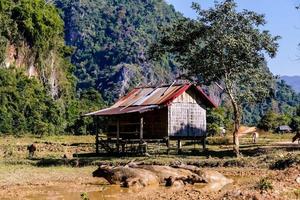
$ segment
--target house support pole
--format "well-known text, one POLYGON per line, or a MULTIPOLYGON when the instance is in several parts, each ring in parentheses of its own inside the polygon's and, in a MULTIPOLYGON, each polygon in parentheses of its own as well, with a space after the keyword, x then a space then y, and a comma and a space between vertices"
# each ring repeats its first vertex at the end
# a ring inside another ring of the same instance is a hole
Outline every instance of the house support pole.
POLYGON ((202 140, 202 144, 204 152, 206 149, 206 135, 205 135, 202 140))
POLYGON ((141 117, 140 120, 140 141, 142 144, 143 140, 143 122, 144 124, 143 120, 144 122, 143 117, 141 117))
POLYGON ((166 143, 167 147, 167 153, 169 156, 170 146, 170 140, 168 136, 166 143))
POLYGON ((96 131, 95 129, 96 135, 95 133, 96 147, 96 154, 99 154, 99 137, 98 122, 98 117, 94 117, 93 119, 95 124, 95 127, 96 131))
POLYGON ((177 140, 177 144, 178 154, 182 153, 182 145, 181 140, 177 140))
POLYGON ((119 143, 120 135, 120 121, 118 117, 117 120, 117 143, 116 141, 117 153, 121 152, 119 151, 120 149, 120 141, 119 143))
POLYGON ((147 144, 143 142, 143 132, 144 120, 142 116, 140 118, 140 140, 139 151, 142 153, 146 153, 147 151, 147 144))

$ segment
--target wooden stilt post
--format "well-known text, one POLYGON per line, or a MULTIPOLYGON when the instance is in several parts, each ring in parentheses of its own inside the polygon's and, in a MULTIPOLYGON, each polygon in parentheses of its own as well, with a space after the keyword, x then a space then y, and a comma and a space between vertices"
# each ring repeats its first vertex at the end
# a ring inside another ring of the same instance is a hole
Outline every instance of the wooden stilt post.
POLYGON ((140 120, 140 141, 142 144, 143 138, 143 117, 141 117, 140 120))
POLYGON ((94 121, 96 130, 96 135, 95 133, 96 137, 95 135, 96 145, 96 154, 99 154, 99 137, 98 122, 98 117, 94 117, 94 121))
POLYGON ((120 149, 120 145, 119 141, 120 137, 120 121, 118 117, 117 122, 117 141, 116 145, 117 149, 117 153, 121 152, 119 151, 120 149))
POLYGON ((144 123, 143 116, 141 116, 140 119, 140 140, 139 149, 140 153, 145 153, 143 152, 147 149, 143 146, 145 145, 143 141, 143 127, 144 123))
POLYGON ((178 154, 182 153, 182 145, 181 140, 178 140, 177 142, 178 154))
POLYGON ((204 152, 206 149, 206 135, 205 135, 202 140, 202 144, 204 152))
POLYGON ((168 136, 166 143, 167 147, 167 153, 169 156, 170 146, 170 140, 168 136))

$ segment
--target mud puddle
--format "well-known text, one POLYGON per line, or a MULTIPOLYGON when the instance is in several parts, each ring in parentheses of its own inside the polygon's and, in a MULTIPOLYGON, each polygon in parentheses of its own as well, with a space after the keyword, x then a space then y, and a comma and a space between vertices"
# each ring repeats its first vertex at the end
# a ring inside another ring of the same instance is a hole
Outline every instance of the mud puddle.
MULTIPOLYGON (((38 186, 34 188, 35 194, 30 194, 23 199, 38 200, 43 200, 41 199, 50 200, 82 200, 82 194, 90 200, 113 200, 126 199, 127 196, 131 196, 137 193, 141 192, 150 194, 153 192, 160 192, 158 191, 164 192, 167 190, 173 191, 172 190, 182 189, 174 187, 167 188, 164 186, 142 188, 124 188, 117 185, 94 185, 93 184, 84 186, 79 189, 73 189, 66 186, 63 187, 59 186, 38 186)), ((225 186, 219 186, 207 184, 202 184, 197 184, 193 186, 196 190, 205 192, 209 191, 220 190, 225 186)))

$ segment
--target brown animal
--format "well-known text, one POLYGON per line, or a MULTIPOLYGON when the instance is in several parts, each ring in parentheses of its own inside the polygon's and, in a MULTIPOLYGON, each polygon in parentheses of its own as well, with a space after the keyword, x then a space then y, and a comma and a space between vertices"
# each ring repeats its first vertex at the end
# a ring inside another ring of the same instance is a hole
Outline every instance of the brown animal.
POLYGON ((259 137, 259 133, 257 132, 253 132, 252 137, 252 141, 255 145, 257 142, 259 137))
POLYGON ((96 177, 102 177, 107 180, 110 184, 119 184, 124 187, 143 187, 153 185, 159 185, 159 180, 157 176, 153 173, 147 170, 142 169, 138 169, 127 167, 112 167, 104 165, 101 165, 97 170, 93 172, 93 176, 96 177))
POLYGON ((29 153, 29 158, 32 158, 33 157, 35 152, 37 148, 35 144, 30 144, 32 145, 28 145, 27 148, 27 149, 29 153))
POLYGON ((300 132, 298 131, 296 135, 293 137, 292 142, 294 142, 299 139, 300 139, 300 132))
POLYGON ((104 166, 100 166, 97 170, 93 172, 93 177, 102 177, 106 179, 110 184, 115 184, 119 183, 122 187, 147 187, 145 186, 164 184, 167 186, 182 186, 187 184, 202 183, 214 183, 215 185, 220 187, 232 182, 232 180, 228 179, 224 176, 216 171, 210 170, 202 170, 198 167, 187 165, 179 165, 172 167, 168 166, 150 165, 139 165, 132 163, 129 165, 116 167, 104 166))

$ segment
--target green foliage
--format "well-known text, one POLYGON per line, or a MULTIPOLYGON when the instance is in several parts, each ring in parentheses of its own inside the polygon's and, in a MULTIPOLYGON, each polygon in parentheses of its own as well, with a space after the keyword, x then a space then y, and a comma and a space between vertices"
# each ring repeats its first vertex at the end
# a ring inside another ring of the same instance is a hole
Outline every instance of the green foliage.
POLYGON ((58 14, 58 12, 54 6, 45 2, 45 0, 18 0, 14 1, 6 0, 2 0, 0 6, 0 21, 1 29, 0 34, 1 50, 0 54, 2 59, 0 61, 3 62, 5 50, 5 48, 8 42, 18 45, 22 42, 26 42, 32 49, 37 55, 37 61, 40 62, 48 56, 49 51, 54 49, 58 49, 64 46, 63 35, 63 30, 64 24, 62 20, 58 14))
POLYGON ((300 105, 298 105, 296 109, 296 116, 300 116, 300 105))
MULTIPOLYGON (((88 113, 88 112, 92 112, 101 108, 105 105, 103 100, 99 92, 94 89, 90 88, 81 92, 79 96, 78 101, 74 102, 75 104, 73 108, 73 114, 70 114, 75 117, 71 121, 75 123, 70 124, 66 130, 68 132, 75 134, 83 135, 84 134, 93 134, 95 130, 96 126, 96 125, 93 118, 89 117, 82 117, 82 115, 88 113)), ((101 123, 100 119, 98 119, 96 123, 101 123)))
POLYGON ((271 181, 266 178, 261 178, 263 179, 260 179, 256 186, 257 189, 264 191, 271 190, 273 189, 273 185, 271 181))
POLYGON ((0 69, 0 108, 0 133, 13 133, 17 134, 30 132, 35 134, 42 135, 48 133, 58 133, 62 131, 64 123, 64 117, 58 105, 46 92, 42 84, 35 79, 31 79, 26 76, 23 71, 12 69, 0 69))
POLYGON ((242 120, 244 124, 254 125, 256 126, 260 121, 262 116, 264 116, 269 110, 273 110, 275 112, 279 114, 286 114, 290 116, 294 115, 296 111, 297 107, 300 103, 300 95, 295 92, 292 88, 283 81, 277 81, 274 89, 271 93, 271 96, 267 98, 263 101, 259 103, 255 104, 247 104, 243 105, 243 120, 242 120))
POLYGON ((267 114, 263 116, 258 126, 260 128, 266 131, 268 131, 274 129, 275 129, 278 124, 277 124, 276 120, 278 116, 277 114, 271 111, 267 112, 267 114))
POLYGON ((270 131, 272 130, 274 131, 278 126, 285 125, 290 125, 292 121, 292 117, 286 114, 279 114, 273 111, 268 111, 261 119, 258 125, 258 127, 266 131, 270 131))
POLYGON ((55 7, 44 0, 18 0, 14 1, 6 0, 0 0, 0 64, 5 65, 4 61, 7 56, 7 45, 13 45, 16 49, 18 57, 18 52, 28 51, 28 55, 25 55, 22 65, 19 69, 13 67, 12 62, 9 69, 0 68, 0 133, 5 134, 5 133, 12 134, 31 133, 39 135, 68 132, 75 133, 74 126, 81 130, 84 126, 84 133, 89 132, 89 128, 85 128, 93 122, 90 120, 85 120, 81 123, 77 122, 81 120, 80 115, 97 108, 101 108, 103 100, 97 92, 88 90, 79 94, 77 99, 75 88, 75 79, 73 75, 73 67, 67 58, 73 53, 73 49, 64 45, 64 23, 55 7), (28 78, 26 74, 29 63, 37 67, 37 77, 28 78), (56 79, 55 85, 58 89, 58 94, 53 95, 51 83, 51 79, 56 79), (55 77, 50 76, 55 69, 55 77))
POLYGON ((80 196, 82 200, 89 200, 88 194, 84 192, 85 193, 81 193, 80 196))
POLYGON ((212 145, 229 145, 231 141, 230 138, 226 137, 208 137, 207 140, 207 144, 212 145))
POLYGON ((293 130, 296 131, 300 131, 300 107, 299 105, 296 109, 295 115, 292 117, 290 125, 293 130))
POLYGON ((299 131, 300 129, 300 116, 294 116, 294 118, 293 116, 290 124, 290 127, 295 131, 299 131))
POLYGON ((272 80, 272 76, 265 65, 265 53, 272 57, 275 56, 278 45, 276 42, 279 37, 273 37, 266 31, 261 31, 258 27, 265 24, 264 17, 253 12, 245 10, 241 12, 236 11, 236 4, 232 0, 227 0, 222 3, 214 5, 215 7, 208 10, 202 10, 199 5, 195 4, 193 6, 199 16, 197 20, 191 20, 187 19, 179 21, 173 25, 164 30, 163 35, 157 43, 153 45, 151 51, 152 55, 156 57, 166 52, 174 53, 176 59, 190 76, 199 76, 198 80, 206 83, 216 82, 224 81, 225 91, 229 96, 233 104, 240 105, 244 103, 254 102, 268 96, 272 80))
POLYGON ((207 10, 202 10, 199 4, 194 3, 193 7, 198 14, 197 20, 183 19, 168 27, 163 30, 162 35, 157 42, 153 44, 150 53, 154 57, 161 57, 162 54, 171 53, 180 64, 183 72, 186 76, 206 84, 217 82, 224 85, 224 91, 232 105, 234 117, 234 134, 235 138, 234 142, 236 151, 238 154, 238 140, 237 133, 241 121, 243 104, 255 103, 263 100, 270 95, 270 89, 274 83, 273 77, 267 68, 265 56, 267 55, 272 58, 276 55, 278 47, 277 41, 279 37, 274 37, 267 31, 262 30, 261 26, 265 25, 265 21, 264 16, 248 10, 238 11, 236 3, 232 0, 226 0, 220 3, 216 3, 214 7, 207 10))
POLYGON ((207 130, 209 135, 214 135, 219 134, 221 130, 220 127, 226 127, 225 110, 224 108, 220 108, 216 109, 209 109, 207 112, 207 130))
POLYGON ((61 15, 65 22, 65 36, 67 44, 77 47, 71 61, 76 67, 75 74, 78 79, 78 85, 77 87, 79 91, 89 88, 94 88, 101 91, 103 98, 111 103, 122 93, 142 82, 154 83, 160 81, 169 81, 172 76, 170 72, 173 71, 174 63, 170 58, 166 57, 157 63, 149 62, 146 57, 146 52, 151 42, 155 41, 160 26, 165 26, 182 15, 176 13, 173 7, 167 4, 162 0, 153 0, 149 1, 139 0, 105 0, 82 1, 66 0, 54 0, 56 6, 62 10, 61 15))
POLYGON ((18 0, 14 6, 11 11, 12 20, 17 24, 19 30, 23 30, 23 35, 28 43, 32 46, 36 47, 38 53, 42 53, 51 50, 49 49, 58 48, 55 40, 63 37, 63 22, 58 13, 55 7, 50 4, 46 3, 45 0, 18 0))

